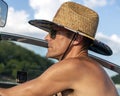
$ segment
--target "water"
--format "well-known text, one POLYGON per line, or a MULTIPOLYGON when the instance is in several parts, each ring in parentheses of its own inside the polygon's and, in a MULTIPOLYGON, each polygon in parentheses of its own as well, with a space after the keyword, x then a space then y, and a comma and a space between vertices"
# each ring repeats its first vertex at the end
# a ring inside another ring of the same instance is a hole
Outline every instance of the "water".
POLYGON ((120 87, 119 89, 117 88, 119 95, 120 96, 120 87))
POLYGON ((119 94, 119 96, 120 96, 120 85, 115 85, 119 94))

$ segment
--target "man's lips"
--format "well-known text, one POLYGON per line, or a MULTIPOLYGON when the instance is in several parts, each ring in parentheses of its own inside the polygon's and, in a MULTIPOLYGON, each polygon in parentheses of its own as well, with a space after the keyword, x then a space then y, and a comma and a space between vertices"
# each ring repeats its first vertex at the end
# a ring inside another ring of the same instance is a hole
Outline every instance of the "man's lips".
POLYGON ((52 47, 51 44, 48 44, 48 48, 51 48, 52 47))
POLYGON ((48 45, 48 49, 49 48, 52 46, 48 45))
POLYGON ((48 45, 48 49, 52 48, 53 47, 48 45))

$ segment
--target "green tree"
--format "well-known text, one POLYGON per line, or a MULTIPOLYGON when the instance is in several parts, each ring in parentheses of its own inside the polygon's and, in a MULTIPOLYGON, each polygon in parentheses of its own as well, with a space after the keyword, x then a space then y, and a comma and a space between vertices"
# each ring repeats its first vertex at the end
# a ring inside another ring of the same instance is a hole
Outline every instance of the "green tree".
POLYGON ((50 66, 54 63, 53 61, 49 60, 46 58, 36 54, 34 52, 20 46, 19 46, 12 42, 2 41, 0 41, 0 80, 6 77, 7 78, 13 80, 17 79, 16 78, 17 71, 26 71, 28 74, 28 79, 32 79, 40 75, 50 66))
POLYGON ((112 77, 113 82, 116 84, 120 84, 120 75, 116 75, 112 77))

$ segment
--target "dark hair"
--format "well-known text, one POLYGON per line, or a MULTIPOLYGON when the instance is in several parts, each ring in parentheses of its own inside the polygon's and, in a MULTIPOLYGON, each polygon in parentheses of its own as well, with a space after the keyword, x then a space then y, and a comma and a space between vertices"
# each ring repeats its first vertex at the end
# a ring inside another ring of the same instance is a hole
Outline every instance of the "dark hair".
POLYGON ((66 32, 67 37, 70 38, 72 38, 70 37, 74 35, 72 34, 76 34, 75 33, 69 30, 66 32))
MULTIPOLYGON (((82 45, 83 43, 83 47, 85 50, 89 50, 88 49, 93 42, 94 41, 88 38, 83 36, 82 45)), ((76 34, 75 33, 69 30, 68 31, 67 33, 66 31, 66 35, 68 38, 72 38, 70 37, 74 35, 72 34, 76 34)))
POLYGON ((93 42, 94 41, 88 38, 83 36, 83 47, 88 50, 88 49, 93 42))

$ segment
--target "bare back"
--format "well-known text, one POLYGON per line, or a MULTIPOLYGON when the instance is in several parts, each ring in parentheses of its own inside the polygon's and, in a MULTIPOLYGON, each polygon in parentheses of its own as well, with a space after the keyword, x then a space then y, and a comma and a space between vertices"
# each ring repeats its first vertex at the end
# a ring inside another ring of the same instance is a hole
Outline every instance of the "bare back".
MULTIPOLYGON (((75 76, 70 78, 74 78, 73 85, 72 83, 71 89, 67 89, 63 91, 62 92, 62 96, 118 96, 118 94, 115 87, 114 86, 112 82, 106 73, 97 62, 89 58, 83 57, 79 58, 75 58, 71 59, 73 58, 67 60, 67 61, 70 67, 71 65, 73 69, 72 70, 74 75, 75 76)), ((69 75, 69 72, 67 76, 71 76, 71 72, 69 75)), ((58 96, 60 96, 59 94, 58 96)))

